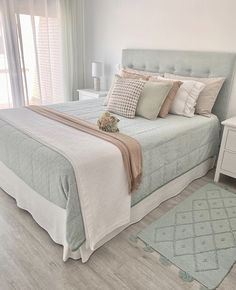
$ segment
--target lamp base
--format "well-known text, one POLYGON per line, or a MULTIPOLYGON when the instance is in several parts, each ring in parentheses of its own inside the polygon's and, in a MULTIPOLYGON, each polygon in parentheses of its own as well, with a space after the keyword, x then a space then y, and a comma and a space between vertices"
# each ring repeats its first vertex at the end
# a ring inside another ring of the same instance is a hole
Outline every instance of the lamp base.
POLYGON ((100 91, 100 78, 94 77, 94 90, 96 91, 100 91))

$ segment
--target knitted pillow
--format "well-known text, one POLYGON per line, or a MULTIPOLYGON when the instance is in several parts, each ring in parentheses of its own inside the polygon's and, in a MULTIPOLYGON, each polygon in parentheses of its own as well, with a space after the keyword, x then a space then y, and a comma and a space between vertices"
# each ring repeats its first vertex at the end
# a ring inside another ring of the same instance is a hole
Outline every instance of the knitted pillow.
POLYGON ((146 82, 142 80, 131 79, 121 78, 117 78, 114 83, 113 91, 112 91, 108 101, 107 110, 116 114, 129 118, 134 118, 135 116, 136 109, 139 98, 142 91, 146 82))

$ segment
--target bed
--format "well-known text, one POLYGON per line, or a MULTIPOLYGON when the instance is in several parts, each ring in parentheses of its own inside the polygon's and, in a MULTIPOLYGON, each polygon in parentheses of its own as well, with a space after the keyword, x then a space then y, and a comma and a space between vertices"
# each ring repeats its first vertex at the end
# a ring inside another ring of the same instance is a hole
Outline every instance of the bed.
MULTIPOLYGON (((143 156, 143 178, 139 189, 131 194, 130 203, 131 208, 129 219, 118 225, 96 242, 93 247, 86 246, 86 231, 83 220, 79 195, 79 190, 76 185, 74 169, 71 162, 61 152, 29 134, 27 130, 28 123, 24 123, 23 131, 18 125, 15 116, 19 110, 10 112, 5 111, 0 114, 0 186, 3 190, 16 199, 18 206, 30 212, 38 224, 44 228, 55 242, 63 246, 63 260, 66 261, 69 257, 76 259, 82 258, 83 263, 88 260, 93 251, 131 224, 138 221, 164 201, 174 196, 183 190, 191 181, 204 175, 213 167, 218 150, 220 139, 220 121, 226 118, 227 108, 232 87, 235 68, 235 54, 225 53, 188 52, 179 51, 136 50, 123 50, 122 61, 123 65, 132 68, 163 73, 167 72, 189 76, 223 76, 227 78, 214 107, 214 114, 209 118, 197 115, 192 118, 170 115, 166 118, 152 121, 137 117, 133 120, 119 117, 121 121, 119 125, 121 131, 134 138, 141 144, 143 156)), ((104 109, 103 99, 53 105, 49 107, 70 115, 79 117, 94 124, 104 109)), ((64 128, 60 125, 62 132, 64 128)))

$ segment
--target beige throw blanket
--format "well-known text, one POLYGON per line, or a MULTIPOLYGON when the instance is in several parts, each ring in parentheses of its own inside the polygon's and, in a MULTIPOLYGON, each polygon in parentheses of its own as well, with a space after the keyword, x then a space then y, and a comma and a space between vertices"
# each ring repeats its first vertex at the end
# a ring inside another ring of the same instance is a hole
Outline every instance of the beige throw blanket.
POLYGON ((127 176, 129 188, 129 193, 137 189, 141 181, 142 173, 142 153, 140 145, 135 139, 121 133, 111 133, 105 132, 101 130, 95 125, 88 122, 80 119, 76 117, 67 115, 60 112, 47 107, 37 106, 29 106, 27 108, 33 111, 46 117, 54 120, 74 128, 102 139, 111 143, 118 147, 121 152, 125 169, 127 176))

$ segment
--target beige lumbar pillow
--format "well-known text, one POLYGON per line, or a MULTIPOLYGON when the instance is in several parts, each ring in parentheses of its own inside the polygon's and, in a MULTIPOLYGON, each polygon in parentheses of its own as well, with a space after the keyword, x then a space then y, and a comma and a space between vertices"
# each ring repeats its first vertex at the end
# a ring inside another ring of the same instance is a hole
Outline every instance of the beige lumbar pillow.
POLYGON ((116 114, 129 118, 134 118, 139 98, 146 82, 142 80, 134 79, 120 78, 116 78, 114 82, 113 88, 108 101, 107 110, 116 114))
POLYGON ((120 75, 121 77, 130 78, 140 79, 147 80, 152 76, 160 76, 161 74, 159 73, 147 71, 139 70, 129 68, 125 67, 127 68, 123 68, 120 72, 120 75))
POLYGON ((203 115, 209 117, 211 114, 211 112, 216 100, 222 86, 225 80, 226 79, 222 77, 218 77, 212 78, 214 77, 207 78, 189 77, 165 73, 165 77, 168 78, 172 78, 180 80, 193 80, 198 81, 205 84, 205 87, 201 92, 197 100, 196 108, 195 112, 198 114, 203 115))
POLYGON ((151 82, 149 81, 145 83, 143 90, 141 93, 138 103, 136 111, 136 115, 143 117, 147 119, 152 120, 156 119, 160 111, 161 107, 167 96, 172 87, 172 82, 151 82))
POLYGON ((143 74, 142 74, 141 70, 140 72, 136 70, 126 69, 122 69, 120 72, 120 76, 124 78, 137 79, 147 80, 149 79, 149 75, 143 74))
MULTIPOLYGON (((161 107, 160 111, 158 116, 162 118, 165 118, 168 114, 171 108, 171 106, 180 87, 183 83, 180 81, 173 81, 172 83, 172 87, 169 92, 161 107)), ((166 81, 167 82, 171 82, 168 80, 164 80, 166 79, 157 76, 157 77, 154 76, 149 78, 149 81, 162 82, 166 81)))

